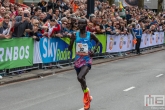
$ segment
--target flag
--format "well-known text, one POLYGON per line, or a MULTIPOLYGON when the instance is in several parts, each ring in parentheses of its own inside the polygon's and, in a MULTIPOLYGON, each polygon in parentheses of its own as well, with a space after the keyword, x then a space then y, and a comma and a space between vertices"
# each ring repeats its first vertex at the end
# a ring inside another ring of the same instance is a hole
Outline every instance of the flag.
POLYGON ((125 17, 126 16, 124 7, 123 6, 121 2, 119 2, 119 8, 120 12, 119 13, 120 17, 125 17))
POLYGON ((121 2, 119 2, 119 9, 121 12, 124 11, 124 8, 121 2))

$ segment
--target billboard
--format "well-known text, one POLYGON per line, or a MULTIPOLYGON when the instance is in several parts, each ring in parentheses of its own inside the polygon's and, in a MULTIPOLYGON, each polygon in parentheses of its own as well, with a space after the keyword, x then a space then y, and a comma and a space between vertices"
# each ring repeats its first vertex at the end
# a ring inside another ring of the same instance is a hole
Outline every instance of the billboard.
MULTIPOLYGON (((150 9, 157 9, 158 7, 158 1, 156 0, 144 0, 144 7, 150 9)), ((138 6, 138 4, 139 0, 118 0, 123 2, 123 6, 138 6)))
POLYGON ((123 5, 126 6, 138 6, 138 0, 123 0, 123 5))

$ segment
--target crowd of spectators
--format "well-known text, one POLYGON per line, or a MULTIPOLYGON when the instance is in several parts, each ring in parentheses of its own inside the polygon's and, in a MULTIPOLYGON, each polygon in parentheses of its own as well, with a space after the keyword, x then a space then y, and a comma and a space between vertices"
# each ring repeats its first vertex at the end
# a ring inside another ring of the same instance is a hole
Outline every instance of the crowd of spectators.
POLYGON ((108 2, 100 2, 99 0, 95 0, 95 4, 94 13, 87 18, 87 0, 50 0, 48 1, 42 0, 36 5, 32 4, 28 7, 23 7, 16 4, 12 4, 7 0, 2 0, 0 3, 0 39, 6 39, 18 37, 32 37, 36 40, 39 41, 41 37, 49 37, 47 38, 56 37, 62 37, 66 36, 70 33, 77 32, 75 31, 79 30, 78 23, 78 19, 82 18, 87 19, 88 23, 87 30, 95 34, 100 34, 104 33, 112 35, 127 34, 131 33, 131 29, 136 27, 137 28, 142 28, 144 33, 149 33, 154 34, 155 31, 161 31, 165 30, 165 12, 156 13, 151 10, 147 9, 140 9, 137 7, 124 7, 125 13, 121 15, 123 10, 118 6, 114 4, 111 7, 108 2))

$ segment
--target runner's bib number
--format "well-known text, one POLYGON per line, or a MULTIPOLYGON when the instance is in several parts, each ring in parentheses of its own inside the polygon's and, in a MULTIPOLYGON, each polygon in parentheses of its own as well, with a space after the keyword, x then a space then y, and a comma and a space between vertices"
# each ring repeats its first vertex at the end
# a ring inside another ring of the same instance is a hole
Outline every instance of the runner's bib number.
POLYGON ((88 55, 88 44, 87 43, 81 44, 83 43, 77 43, 76 46, 76 53, 79 55, 84 55, 82 56, 88 55))

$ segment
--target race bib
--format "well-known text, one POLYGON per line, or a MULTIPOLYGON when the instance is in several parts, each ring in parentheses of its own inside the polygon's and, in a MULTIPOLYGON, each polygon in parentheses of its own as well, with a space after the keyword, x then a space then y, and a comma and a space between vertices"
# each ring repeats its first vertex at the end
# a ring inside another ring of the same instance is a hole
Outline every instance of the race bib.
POLYGON ((83 54, 83 56, 88 55, 88 44, 87 43, 81 44, 83 43, 77 43, 76 46, 76 52, 77 54, 82 56, 83 54))

